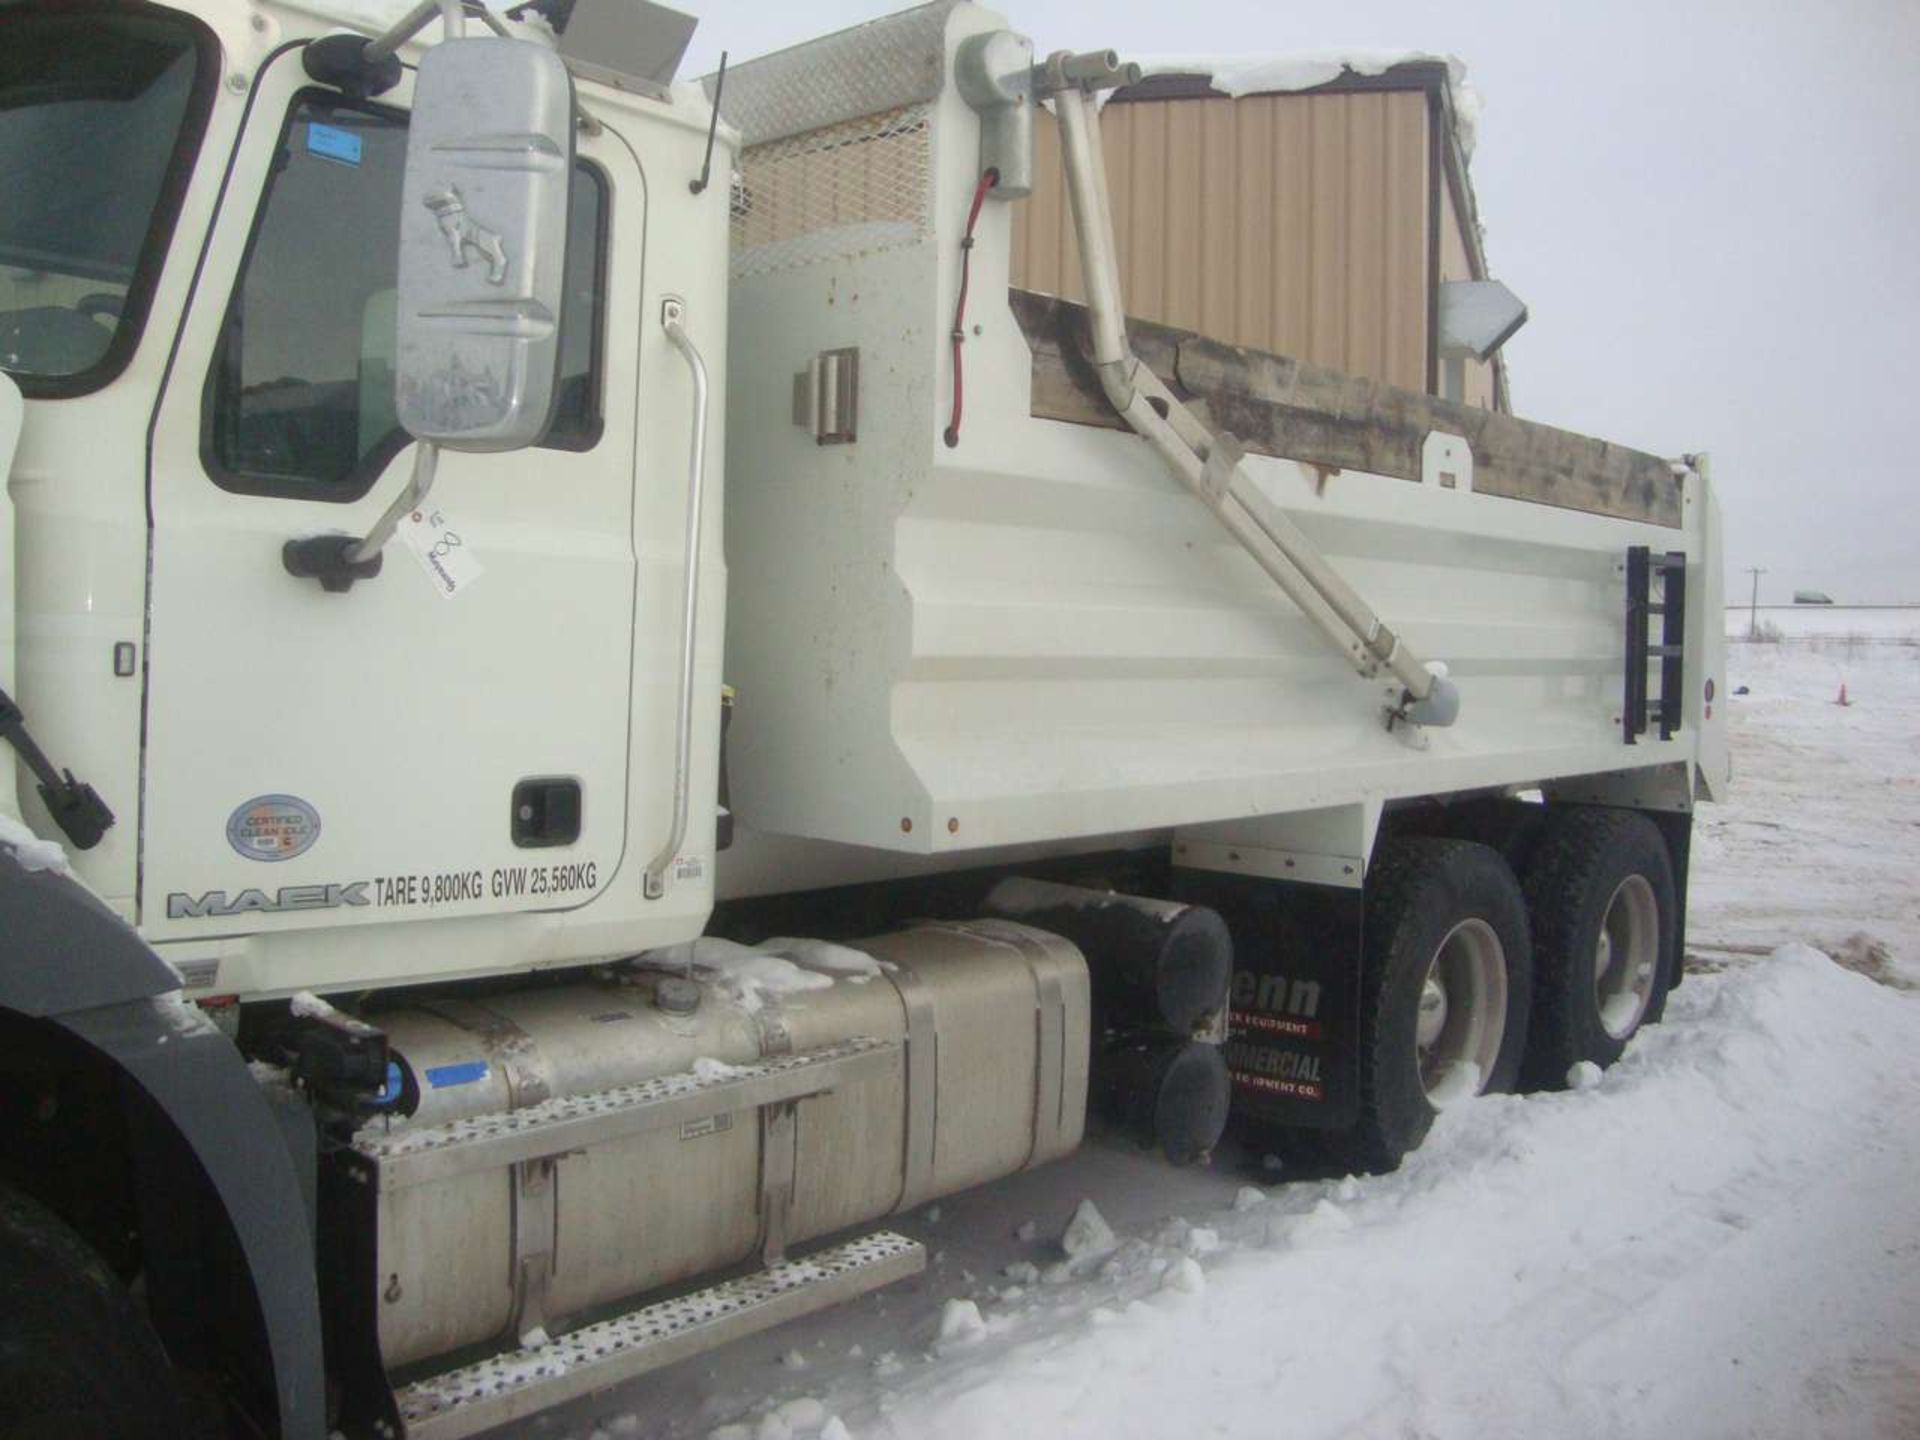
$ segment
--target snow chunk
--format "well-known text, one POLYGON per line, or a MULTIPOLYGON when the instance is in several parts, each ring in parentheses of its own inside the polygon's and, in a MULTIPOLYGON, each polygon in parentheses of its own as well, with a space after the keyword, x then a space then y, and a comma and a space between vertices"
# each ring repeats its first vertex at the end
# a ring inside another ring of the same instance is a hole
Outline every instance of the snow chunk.
POLYGON ((1204 1291, 1206 1284, 1204 1273, 1197 1261, 1189 1256, 1180 1258, 1167 1269, 1161 1278, 1161 1288, 1166 1291, 1183 1294, 1196 1295, 1204 1291))
POLYGON ((186 1000, 175 991, 152 997, 150 1002, 155 1014, 174 1035, 192 1035, 217 1033, 218 1028, 209 1016, 197 1005, 186 1000))
POLYGON ((745 1425, 734 1423, 720 1426, 709 1432, 708 1440, 753 1440, 753 1431, 745 1425))
POLYGON ((1331 1244, 1355 1228, 1352 1218, 1330 1201, 1322 1198, 1307 1214, 1290 1217, 1281 1228, 1281 1242, 1294 1248, 1311 1249, 1331 1244))
POLYGON ((795 1371, 801 1371, 809 1368, 809 1362, 803 1353, 799 1349, 795 1348, 787 1351, 781 1356, 780 1363, 784 1368, 795 1371))
POLYGON ((1236 1213, 1245 1213, 1266 1203, 1269 1197, 1266 1192, 1251 1186, 1243 1186, 1236 1192, 1232 1207, 1236 1213))
POLYGON ((1185 903, 1142 896, 1122 896, 1110 890, 1099 890, 1019 877, 1011 877, 996 883, 987 901, 996 913, 1011 917, 1025 917, 1045 909, 1102 910, 1120 906, 1169 922, 1177 919, 1189 908, 1185 903))
POLYGON ((819 1433, 819 1440, 852 1440, 851 1434, 839 1416, 829 1416, 819 1433))
POLYGON ((1090 1199, 1082 1199, 1062 1236, 1061 1245, 1070 1265, 1090 1264, 1112 1254, 1120 1245, 1113 1231, 1090 1199))
POLYGON ((697 1078, 707 1081, 722 1080, 745 1073, 745 1069, 716 1058, 703 1056, 695 1059, 692 1064, 691 1071, 697 1078))
POLYGON ((1199 1256, 1217 1252, 1223 1246, 1218 1230, 1202 1227, 1192 1227, 1185 1236, 1185 1248, 1189 1256, 1199 1256))
POLYGON ((821 1401, 809 1396, 802 1396, 788 1401, 778 1406, 773 1413, 795 1431, 817 1431, 827 1422, 828 1414, 821 1401))
POLYGON ((297 1018, 326 1019, 339 1016, 340 1012, 329 1002, 309 991, 302 990, 295 993, 290 999, 290 1013, 297 1018))
POLYGON ((1016 1239, 1024 1243, 1030 1243, 1037 1238, 1039 1231, 1038 1223, 1030 1219, 1017 1226, 1014 1234, 1016 1239))
POLYGON ((1100 1265, 1098 1272, 1102 1279, 1110 1281, 1123 1281, 1145 1274, 1157 1275, 1166 1268, 1167 1260, 1154 1254, 1152 1248, 1143 1241, 1136 1238, 1125 1241, 1100 1265))
POLYGON ((1602 1023, 1610 1033, 1622 1032, 1632 1025, 1641 1004, 1639 998, 1631 992, 1612 995, 1601 1009, 1602 1023))
POLYGON ((1454 1061, 1445 1067, 1428 1093, 1428 1099, 1436 1110, 1444 1110, 1472 1098, 1479 1093, 1482 1085, 1482 1072, 1477 1064, 1470 1061, 1454 1061))
POLYGON ((247 1061, 249 1072, 255 1083, 265 1087, 291 1088, 292 1083, 292 1073, 288 1068, 272 1064, 262 1060, 255 1059, 247 1061))
POLYGON ((1040 1276, 1039 1268, 1031 1262, 1017 1261, 1006 1266, 1003 1272, 1007 1278, 1019 1284, 1030 1285, 1038 1283, 1040 1276))
POLYGON ((756 1013, 763 1008, 766 997, 824 989, 834 984, 832 976, 801 968, 788 959, 716 937, 702 937, 686 945, 652 953, 655 960, 671 963, 681 958, 704 977, 732 994, 747 1012, 756 1013))
POLYGON ((1596 1063, 1589 1060, 1580 1060, 1570 1067, 1565 1078, 1568 1089, 1576 1091, 1586 1091, 1594 1089, 1601 1083, 1602 1075, 1601 1069, 1596 1063))
POLYGON ((947 1348, 963 1348, 978 1344, 987 1336, 987 1325, 975 1302, 968 1299, 951 1299, 946 1302, 940 1317, 938 1339, 941 1346, 947 1348))
POLYGON ((61 874, 72 874, 66 852, 60 844, 40 838, 22 822, 10 816, 0 814, 0 844, 10 848, 21 869, 31 872, 50 871, 61 874))
POLYGON ((875 958, 853 948, 817 939, 781 937, 765 941, 754 947, 757 951, 784 957, 810 969, 851 977, 857 982, 869 980, 880 976, 885 966, 875 958))

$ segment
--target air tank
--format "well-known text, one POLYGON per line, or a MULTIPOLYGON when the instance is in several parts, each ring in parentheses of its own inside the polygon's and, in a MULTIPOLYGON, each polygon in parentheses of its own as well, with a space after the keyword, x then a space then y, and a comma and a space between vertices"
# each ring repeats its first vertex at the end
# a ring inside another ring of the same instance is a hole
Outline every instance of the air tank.
POLYGON ((1233 966, 1232 938, 1220 915, 1204 907, 1013 876, 996 884, 985 901, 986 912, 1069 938, 1087 956, 1099 1029, 1159 1028, 1186 1037, 1216 1029, 1226 1010, 1233 966))

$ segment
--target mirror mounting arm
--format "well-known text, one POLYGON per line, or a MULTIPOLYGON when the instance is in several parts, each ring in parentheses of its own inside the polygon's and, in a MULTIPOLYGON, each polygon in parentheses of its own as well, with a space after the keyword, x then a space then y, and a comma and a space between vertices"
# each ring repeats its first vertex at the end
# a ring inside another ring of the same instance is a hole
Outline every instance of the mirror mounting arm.
POLYGON ((402 519, 417 507, 433 487, 440 446, 422 441, 416 446, 414 466, 408 483, 361 540, 348 535, 329 534, 289 540, 282 547, 283 566, 291 576, 316 579, 328 593, 346 593, 357 580, 372 578, 380 573, 384 547, 402 519))
MULTIPOLYGON (((374 40, 356 34, 336 33, 308 42, 301 58, 308 77, 360 100, 380 96, 398 85, 404 72, 397 51, 438 16, 444 20, 447 38, 457 38, 464 32, 464 0, 422 0, 374 40)), ((483 13, 496 33, 505 34, 504 27, 483 9, 483 13)))
POLYGON ((437 16, 443 20, 446 39, 460 38, 464 32, 464 11, 461 0, 421 0, 380 36, 366 44, 362 55, 367 64, 379 64, 396 55, 399 50, 437 16))

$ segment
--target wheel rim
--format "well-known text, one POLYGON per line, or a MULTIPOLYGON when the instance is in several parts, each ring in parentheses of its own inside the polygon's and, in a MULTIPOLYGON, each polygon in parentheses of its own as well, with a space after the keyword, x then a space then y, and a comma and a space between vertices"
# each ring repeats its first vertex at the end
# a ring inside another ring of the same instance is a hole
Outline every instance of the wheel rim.
POLYGON ((1658 962, 1658 905, 1650 882, 1636 873, 1623 880, 1610 898, 1594 951, 1594 996, 1601 1027, 1612 1040, 1621 1041, 1630 1037, 1643 1019, 1653 994, 1658 962))
POLYGON ((1496 931, 1482 919, 1468 919, 1451 929, 1434 953, 1422 982, 1415 1031, 1416 1060, 1426 1097, 1436 1108, 1481 1091, 1497 1063, 1504 1035, 1508 996, 1504 950, 1496 931))

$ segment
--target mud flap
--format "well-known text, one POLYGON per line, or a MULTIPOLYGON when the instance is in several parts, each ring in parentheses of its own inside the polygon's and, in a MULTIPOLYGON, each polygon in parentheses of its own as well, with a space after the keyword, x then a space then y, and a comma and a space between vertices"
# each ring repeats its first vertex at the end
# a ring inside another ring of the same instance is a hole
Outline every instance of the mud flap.
POLYGON ((1237 1115, 1288 1127, 1340 1129, 1352 1126, 1358 1114, 1358 1003, 1364 899, 1362 890, 1181 869, 1174 872, 1173 895, 1181 901, 1211 907, 1225 919, 1233 938, 1235 959, 1226 1057, 1233 1083, 1233 1109, 1237 1115))

